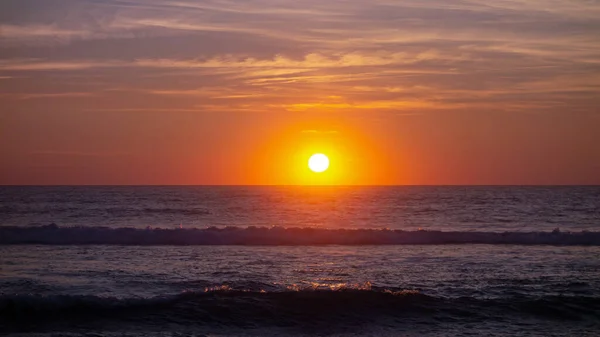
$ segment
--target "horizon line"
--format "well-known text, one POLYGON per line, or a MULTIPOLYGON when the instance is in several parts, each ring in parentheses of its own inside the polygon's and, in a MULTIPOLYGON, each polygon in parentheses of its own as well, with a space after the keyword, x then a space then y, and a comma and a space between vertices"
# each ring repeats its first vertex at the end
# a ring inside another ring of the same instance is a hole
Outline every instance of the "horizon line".
POLYGON ((307 184, 0 184, 0 187, 600 187, 600 183, 595 184, 346 184, 317 184, 313 185, 307 184))

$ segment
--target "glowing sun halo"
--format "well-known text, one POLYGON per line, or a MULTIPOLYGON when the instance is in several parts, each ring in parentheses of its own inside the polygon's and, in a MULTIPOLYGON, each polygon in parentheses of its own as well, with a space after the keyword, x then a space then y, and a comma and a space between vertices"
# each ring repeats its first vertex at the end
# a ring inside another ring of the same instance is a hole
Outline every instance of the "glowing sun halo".
POLYGON ((329 166, 329 160, 327 156, 323 154, 319 153, 318 153, 311 156, 308 162, 308 165, 311 170, 318 173, 323 172, 327 170, 329 166))

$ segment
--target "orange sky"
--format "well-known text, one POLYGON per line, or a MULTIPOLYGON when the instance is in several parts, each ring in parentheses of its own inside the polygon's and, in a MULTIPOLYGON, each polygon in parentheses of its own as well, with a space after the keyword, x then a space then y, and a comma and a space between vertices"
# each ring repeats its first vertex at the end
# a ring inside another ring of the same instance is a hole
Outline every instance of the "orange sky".
POLYGON ((364 1, 184 0, 176 2, 153 0, 92 1, 50 0, 44 2, 8 0, 0 3, 0 184, 600 184, 600 21, 600 5, 592 2, 559 0, 469 1, 448 0, 364 1), (325 174, 313 174, 305 164, 314 151, 329 154, 332 166, 325 174))

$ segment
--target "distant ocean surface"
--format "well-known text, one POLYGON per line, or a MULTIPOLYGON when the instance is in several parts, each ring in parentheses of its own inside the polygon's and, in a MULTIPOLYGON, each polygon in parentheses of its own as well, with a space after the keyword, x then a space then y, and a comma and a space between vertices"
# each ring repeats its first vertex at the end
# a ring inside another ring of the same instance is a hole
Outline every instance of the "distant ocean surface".
POLYGON ((474 231, 542 231, 557 228, 575 231, 597 229, 600 225, 600 186, 592 187, 392 187, 191 187, 0 187, 0 226, 37 226, 55 223, 60 226, 156 227, 175 228, 181 225, 185 228, 215 226, 262 226, 348 228, 385 228, 409 230, 419 229, 474 231))
POLYGON ((600 336, 600 186, 527 187, 67 187, 10 187, 0 187, 0 334, 19 336, 439 336, 600 336))

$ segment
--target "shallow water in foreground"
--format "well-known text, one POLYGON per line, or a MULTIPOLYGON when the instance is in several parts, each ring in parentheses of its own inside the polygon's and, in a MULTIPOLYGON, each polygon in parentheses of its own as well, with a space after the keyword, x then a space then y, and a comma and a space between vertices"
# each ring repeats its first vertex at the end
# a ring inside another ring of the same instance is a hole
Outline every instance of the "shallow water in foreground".
POLYGON ((109 335, 127 332, 133 336, 159 331, 217 335, 323 335, 435 335, 466 336, 470 334, 507 336, 517 334, 547 336, 593 335, 600 331, 600 247, 570 247, 503 245, 409 245, 405 246, 320 246, 276 247, 202 246, 0 246, 1 268, 0 326, 5 332, 52 333, 60 332, 81 333, 94 331, 109 335))

